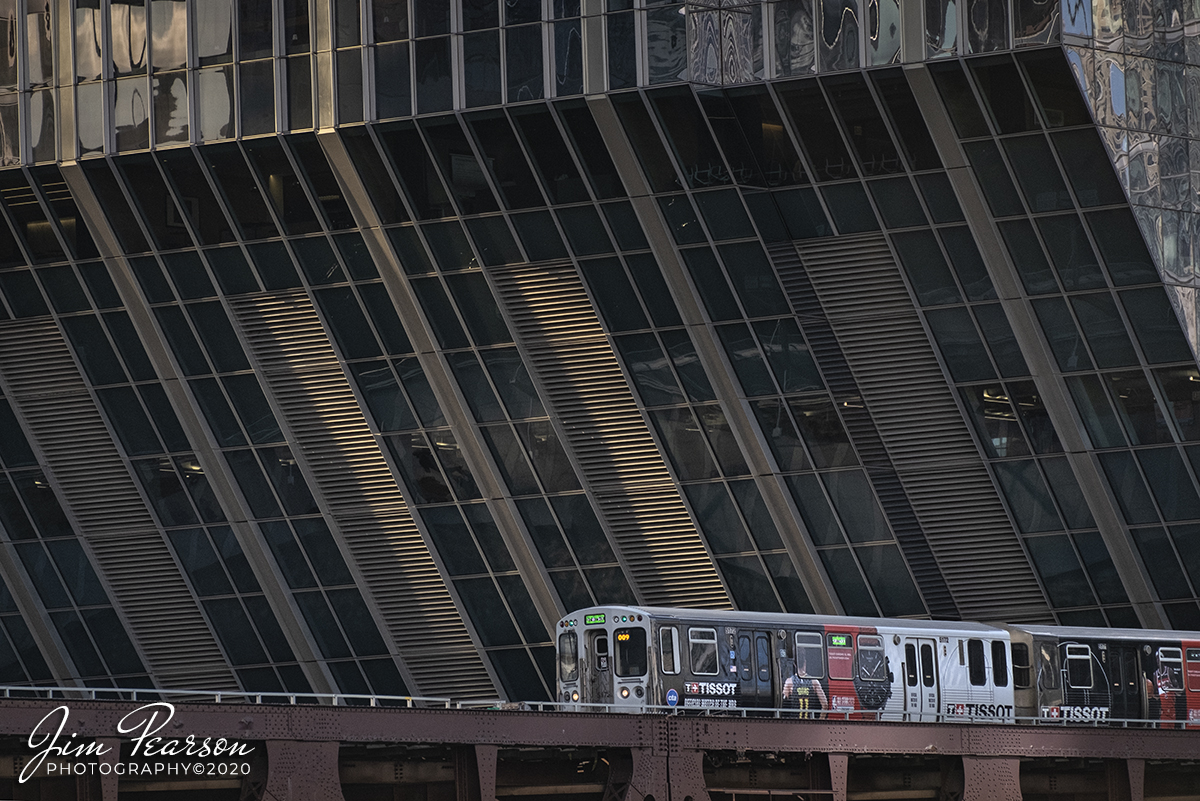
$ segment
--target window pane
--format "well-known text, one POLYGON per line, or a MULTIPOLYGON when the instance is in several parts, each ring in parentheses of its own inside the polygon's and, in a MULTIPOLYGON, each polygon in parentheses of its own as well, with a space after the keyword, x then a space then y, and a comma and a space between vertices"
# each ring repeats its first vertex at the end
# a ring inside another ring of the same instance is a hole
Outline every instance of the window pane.
POLYGON ((883 615, 891 617, 895 616, 924 614, 926 610, 898 548, 892 545, 858 548, 856 551, 865 574, 873 589, 883 615))
POLYGON ((1132 535, 1137 545, 1152 581, 1161 599, 1187 598, 1192 596, 1192 592, 1188 585, 1165 531, 1160 527, 1131 529, 1132 535))
POLYGON ((893 539, 888 524, 875 498, 869 482, 861 470, 827 472, 820 475, 851 542, 864 542, 893 539))
POLYGON ((1056 607, 1067 607, 1092 605, 1096 603, 1075 553, 1065 535, 1046 537, 1031 538, 1025 541, 1052 604, 1056 607))
POLYGON ((711 550, 718 554, 751 551, 755 548, 750 540, 724 483, 707 483, 687 486, 685 491, 711 550))
POLYGON ((1063 526, 1044 481, 1033 460, 996 462, 992 465, 1006 497, 1011 512, 1022 532, 1027 533, 1061 530, 1063 526))

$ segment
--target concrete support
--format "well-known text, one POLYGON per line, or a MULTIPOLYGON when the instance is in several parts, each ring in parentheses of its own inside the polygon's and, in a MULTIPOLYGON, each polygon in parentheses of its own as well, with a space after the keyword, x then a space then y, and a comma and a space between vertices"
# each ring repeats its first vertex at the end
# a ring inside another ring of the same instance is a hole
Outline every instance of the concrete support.
POLYGON ((1021 801, 1020 776, 1020 761, 1012 758, 981 758, 963 755, 962 759, 965 785, 963 801, 1021 801))
POLYGON ((268 775, 265 797, 278 801, 345 801, 341 791, 338 769, 338 742, 267 741, 268 775))

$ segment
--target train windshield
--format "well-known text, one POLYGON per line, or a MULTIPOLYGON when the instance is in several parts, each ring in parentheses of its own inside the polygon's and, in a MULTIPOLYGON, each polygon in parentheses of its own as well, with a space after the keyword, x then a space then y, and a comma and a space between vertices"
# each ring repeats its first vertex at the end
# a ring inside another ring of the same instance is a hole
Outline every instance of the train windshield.
POLYGON ((639 628, 624 628, 615 630, 616 654, 616 675, 620 677, 634 677, 646 675, 648 663, 646 630, 639 628))
POLYGON ((558 645, 559 675, 562 682, 570 682, 578 679, 578 658, 577 635, 574 631, 560 634, 558 645))

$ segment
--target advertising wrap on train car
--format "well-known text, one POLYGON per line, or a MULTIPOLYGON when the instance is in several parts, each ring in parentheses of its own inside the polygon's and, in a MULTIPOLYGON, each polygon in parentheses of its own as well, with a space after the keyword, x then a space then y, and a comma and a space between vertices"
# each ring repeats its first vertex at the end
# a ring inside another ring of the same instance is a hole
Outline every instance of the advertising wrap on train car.
POLYGON ((684 706, 702 708, 737 708, 738 683, 734 682, 685 682, 684 687, 685 695, 684 706))

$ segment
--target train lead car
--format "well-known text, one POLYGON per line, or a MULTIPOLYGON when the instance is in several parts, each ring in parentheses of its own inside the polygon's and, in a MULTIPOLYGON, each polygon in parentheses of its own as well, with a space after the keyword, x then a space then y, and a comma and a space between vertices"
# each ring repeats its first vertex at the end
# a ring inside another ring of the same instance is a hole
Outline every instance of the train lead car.
POLYGON ((1200 632, 987 625, 979 623, 881 619, 643 607, 607 606, 578 610, 558 623, 558 699, 569 709, 588 710, 600 705, 616 711, 643 712, 674 708, 698 711, 785 709, 800 717, 832 714, 854 718, 917 721, 975 720, 1001 722, 1154 720, 1200 728, 1200 632))

